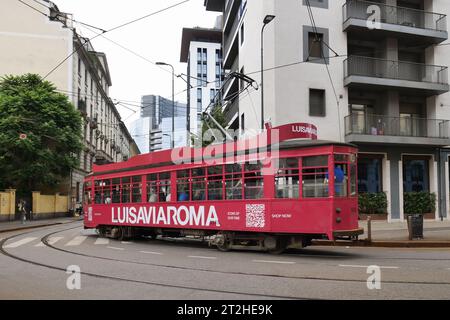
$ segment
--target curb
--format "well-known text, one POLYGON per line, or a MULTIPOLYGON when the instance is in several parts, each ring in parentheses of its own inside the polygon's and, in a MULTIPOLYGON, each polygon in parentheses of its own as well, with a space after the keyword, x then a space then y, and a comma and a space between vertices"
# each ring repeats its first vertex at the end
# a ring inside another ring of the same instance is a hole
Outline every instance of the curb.
POLYGON ((321 240, 317 240, 312 242, 312 246, 340 246, 363 247, 374 247, 397 248, 450 248, 450 241, 428 241, 424 240, 410 241, 375 241, 369 242, 365 240, 360 240, 352 242, 348 241, 335 241, 321 240))
POLYGON ((71 221, 65 222, 56 222, 44 224, 35 225, 25 226, 16 227, 9 229, 4 229, 0 230, 0 234, 10 232, 23 230, 32 229, 44 227, 59 225, 61 225, 78 221, 82 221, 84 219, 76 219, 71 221))

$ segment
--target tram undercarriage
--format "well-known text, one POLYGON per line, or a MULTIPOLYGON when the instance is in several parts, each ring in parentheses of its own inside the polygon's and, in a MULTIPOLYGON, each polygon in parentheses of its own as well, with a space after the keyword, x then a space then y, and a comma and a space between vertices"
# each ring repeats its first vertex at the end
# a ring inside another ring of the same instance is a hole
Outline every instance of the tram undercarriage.
POLYGON ((231 232, 203 230, 179 229, 145 228, 141 228, 122 226, 101 226, 97 228, 98 236, 111 238, 119 240, 119 241, 142 237, 146 238, 155 239, 159 236, 162 238, 180 238, 199 239, 209 244, 209 246, 215 246, 219 251, 242 250, 246 250, 263 251, 275 254, 279 254, 288 249, 299 249, 304 248, 310 245, 313 238, 321 238, 320 235, 277 234, 254 233, 248 232, 231 232))

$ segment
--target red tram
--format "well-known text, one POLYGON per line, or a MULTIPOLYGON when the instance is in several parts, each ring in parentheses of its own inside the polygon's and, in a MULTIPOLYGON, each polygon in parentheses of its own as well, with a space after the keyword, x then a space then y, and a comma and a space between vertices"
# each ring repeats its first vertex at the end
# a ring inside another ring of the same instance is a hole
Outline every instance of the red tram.
POLYGON ((93 167, 93 173, 86 177, 84 187, 84 224, 86 229, 96 228, 100 235, 120 239, 137 236, 157 236, 182 237, 187 236, 206 237, 220 250, 236 249, 241 247, 277 252, 289 247, 301 248, 310 244, 313 239, 355 238, 364 231, 358 227, 357 170, 357 149, 354 145, 317 140, 316 127, 306 124, 291 124, 275 128, 269 128, 266 133, 252 139, 202 148, 181 148, 136 156, 125 162, 93 167))

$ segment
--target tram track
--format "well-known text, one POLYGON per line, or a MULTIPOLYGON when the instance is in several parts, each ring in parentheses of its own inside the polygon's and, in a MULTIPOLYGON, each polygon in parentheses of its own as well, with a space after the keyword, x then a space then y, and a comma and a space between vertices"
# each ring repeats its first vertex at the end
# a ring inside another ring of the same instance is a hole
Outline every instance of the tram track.
MULTIPOLYGON (((348 283, 359 283, 366 284, 366 280, 354 279, 343 279, 328 277, 294 276, 286 276, 263 273, 233 272, 178 266, 125 260, 121 259, 111 258, 83 253, 56 247, 48 242, 50 237, 60 233, 79 228, 78 226, 52 232, 44 235, 41 240, 44 245, 51 249, 73 255, 94 259, 134 265, 140 265, 180 270, 212 273, 228 275, 250 276, 259 277, 276 278, 290 280, 330 281, 348 283)), ((252 296, 266 298, 308 300, 309 298, 291 296, 273 295, 225 290, 204 288, 193 286, 169 284, 158 282, 139 280, 122 277, 117 277, 98 273, 86 272, 81 273, 87 276, 115 281, 121 281, 131 283, 156 286, 170 288, 192 290, 206 292, 232 294, 244 296, 252 296)), ((4 244, 11 239, 35 232, 36 230, 11 236, 0 241, 0 252, 4 255, 16 260, 37 266, 60 271, 66 272, 66 269, 56 266, 40 262, 27 259, 13 254, 4 249, 4 244)), ((384 280, 383 284, 412 285, 422 285, 443 286, 450 285, 450 282, 412 281, 400 281, 384 280)))
MULTIPOLYGON (((273 274, 238 272, 234 272, 196 268, 159 264, 125 260, 122 259, 110 258, 82 253, 60 248, 57 247, 48 243, 48 238, 61 232, 68 231, 63 229, 62 231, 58 231, 45 235, 41 240, 45 245, 55 250, 67 253, 81 256, 109 261, 132 264, 166 268, 173 269, 205 272, 230 275, 241 275, 248 276, 267 277, 289 279, 327 281, 347 282, 366 283, 366 280, 352 279, 343 279, 319 277, 295 276, 285 276, 273 274)), ((384 283, 397 284, 433 285, 450 285, 450 282, 429 282, 407 281, 383 281, 384 283)))

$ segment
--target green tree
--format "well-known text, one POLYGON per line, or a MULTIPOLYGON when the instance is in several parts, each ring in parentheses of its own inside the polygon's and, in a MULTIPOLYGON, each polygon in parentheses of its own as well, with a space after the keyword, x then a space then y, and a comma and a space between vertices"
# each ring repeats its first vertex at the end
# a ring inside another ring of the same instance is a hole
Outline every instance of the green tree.
MULTIPOLYGON (((202 147, 206 147, 214 142, 214 138, 209 141, 204 139, 206 132, 210 129, 219 129, 215 123, 208 118, 210 116, 202 115, 201 121, 202 135, 203 136, 199 137, 193 136, 192 139, 194 146, 200 146, 200 142, 202 147)), ((210 113, 213 118, 223 127, 221 128, 226 128, 227 124, 225 118, 225 116, 222 110, 222 106, 218 101, 212 108, 210 113)))
POLYGON ((55 186, 63 177, 67 177, 71 169, 79 165, 78 155, 82 149, 81 116, 65 95, 56 92, 56 87, 48 81, 44 81, 39 75, 28 74, 21 76, 6 76, 0 80, 0 188, 13 187, 23 191, 31 191, 42 186, 55 186))

